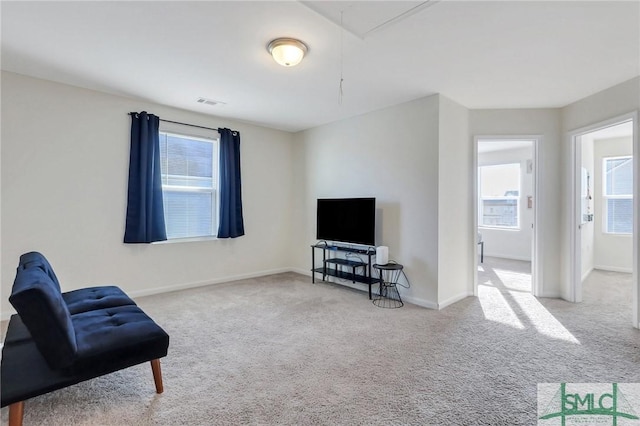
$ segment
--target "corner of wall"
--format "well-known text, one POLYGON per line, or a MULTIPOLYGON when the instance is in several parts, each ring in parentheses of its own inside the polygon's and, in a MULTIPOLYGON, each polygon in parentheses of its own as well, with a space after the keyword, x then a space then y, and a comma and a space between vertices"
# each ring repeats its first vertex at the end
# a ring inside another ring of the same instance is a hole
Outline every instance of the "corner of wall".
POLYGON ((438 184, 438 307, 446 306, 472 293, 473 273, 473 242, 476 236, 472 229, 473 225, 473 146, 469 126, 469 109, 444 96, 439 95, 438 184))

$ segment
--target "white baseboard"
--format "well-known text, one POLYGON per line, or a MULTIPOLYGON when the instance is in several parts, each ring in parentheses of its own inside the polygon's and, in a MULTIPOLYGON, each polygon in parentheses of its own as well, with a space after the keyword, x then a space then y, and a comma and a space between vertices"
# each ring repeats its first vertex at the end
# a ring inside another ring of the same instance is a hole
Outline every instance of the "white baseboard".
MULTIPOLYGON (((172 285, 132 291, 126 291, 127 295, 133 299, 146 296, 194 288, 231 282, 252 278, 271 275, 288 272, 299 272, 297 269, 286 267, 288 268, 282 268, 260 271, 244 274, 235 275, 209 280, 195 282, 176 284, 172 285)), ((8 320, 13 315, 17 313, 12 309, 8 311, 0 313, 0 321, 8 320)), ((300 270, 300 273, 304 272, 300 270)))
POLYGON ((582 281, 584 281, 587 277, 594 269, 592 266, 591 268, 590 268, 582 275, 581 280, 582 281))
MULTIPOLYGON (((442 310, 448 306, 473 295, 473 293, 463 293, 445 300, 441 303, 437 303, 432 301, 407 295, 401 295, 403 301, 425 308, 437 310, 442 310)), ((311 272, 307 270, 303 270, 298 268, 290 268, 290 272, 295 272, 304 275, 311 276, 311 272)), ((358 290, 363 290, 362 286, 352 285, 348 283, 339 282, 339 284, 358 290)), ((544 297, 554 297, 552 296, 541 296, 544 297)))
POLYGON ((557 292, 550 292, 548 293, 544 293, 537 296, 535 297, 544 298, 550 298, 568 300, 562 296, 561 293, 557 292))
POLYGON ((188 289, 231 282, 264 276, 272 275, 280 273, 290 272, 292 268, 279 268, 277 269, 267 270, 244 274, 228 276, 211 280, 179 284, 134 291, 127 291, 126 293, 132 298, 142 297, 157 294, 170 292, 188 289))
POLYGON ((453 304, 470 296, 473 296, 473 293, 462 293, 458 295, 457 295, 445 300, 437 305, 437 309, 440 310, 444 309, 448 306, 453 304))
MULTIPOLYGON (((252 278, 277 274, 279 273, 292 272, 311 277, 311 271, 293 267, 287 267, 229 276, 215 279, 195 282, 177 284, 134 291, 126 291, 131 298, 136 298, 158 294, 171 292, 212 285, 227 283, 252 278)), ((402 295, 403 300, 409 303, 426 308, 431 309, 440 310, 469 296, 474 296, 470 293, 465 293, 453 297, 439 303, 407 295, 402 295)), ((365 284, 355 284, 339 282, 339 284, 367 293, 368 289, 365 284)), ((10 316, 16 313, 14 309, 9 311, 0 313, 0 320, 8 320, 10 316)))
POLYGON ((634 269, 630 268, 619 267, 613 266, 599 265, 595 265, 593 269, 594 269, 613 272, 630 273, 632 273, 634 269))
POLYGON ((311 277, 311 271, 306 269, 303 269, 292 267, 287 270, 290 272, 292 272, 311 277))
POLYGON ((403 302, 404 301, 425 308, 437 310, 438 308, 438 304, 434 302, 427 300, 419 298, 406 295, 402 295, 403 302))
POLYGON ((531 257, 521 256, 512 255, 512 254, 489 253, 485 251, 484 256, 485 257, 493 257, 506 259, 513 260, 527 261, 531 261, 531 257))
MULTIPOLYGON (((401 297, 404 302, 410 303, 425 308, 437 310, 438 308, 438 304, 434 302, 427 300, 403 294, 401 294, 401 297)), ((368 284, 358 283, 354 284, 350 282, 337 281, 335 277, 327 276, 325 282, 337 284, 366 293, 368 292, 368 284)), ((311 271, 303 270, 296 268, 290 268, 290 271, 302 274, 302 275, 311 276, 311 271)), ((377 295, 376 287, 372 287, 372 294, 377 295)), ((322 282, 321 277, 319 277, 316 282, 322 282)))

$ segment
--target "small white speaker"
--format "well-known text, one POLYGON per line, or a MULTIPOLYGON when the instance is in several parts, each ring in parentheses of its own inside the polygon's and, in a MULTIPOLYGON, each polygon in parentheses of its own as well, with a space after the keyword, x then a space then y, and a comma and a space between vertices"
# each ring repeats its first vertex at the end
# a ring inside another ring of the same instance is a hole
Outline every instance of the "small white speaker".
POLYGON ((381 265, 386 265, 389 261, 389 248, 386 246, 380 246, 376 248, 376 264, 381 265))

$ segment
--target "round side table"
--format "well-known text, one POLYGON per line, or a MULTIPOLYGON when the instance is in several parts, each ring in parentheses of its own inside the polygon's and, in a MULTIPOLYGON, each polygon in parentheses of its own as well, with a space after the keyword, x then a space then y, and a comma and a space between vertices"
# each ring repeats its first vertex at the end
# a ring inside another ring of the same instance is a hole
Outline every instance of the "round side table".
POLYGON ((386 308, 399 308, 404 306, 397 288, 397 284, 403 269, 403 265, 395 263, 390 263, 383 265, 374 264, 373 268, 378 271, 380 280, 379 294, 374 299, 372 303, 379 307, 386 308))

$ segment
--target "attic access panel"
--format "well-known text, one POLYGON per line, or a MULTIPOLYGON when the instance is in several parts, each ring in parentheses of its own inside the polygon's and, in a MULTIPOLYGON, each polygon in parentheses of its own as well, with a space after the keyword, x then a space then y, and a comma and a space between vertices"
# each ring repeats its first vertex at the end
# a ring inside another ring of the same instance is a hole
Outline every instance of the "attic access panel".
POLYGON ((396 24, 412 15, 421 11, 437 3, 440 0, 430 0, 426 1, 311 1, 301 1, 302 4, 349 32, 363 39, 370 34, 396 24), (341 12, 343 12, 343 18, 341 26, 341 12))

